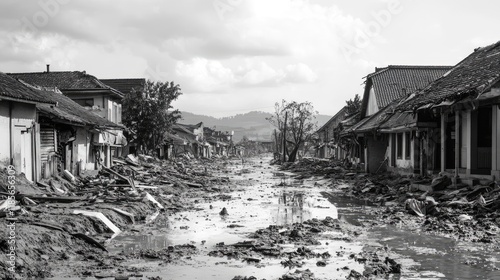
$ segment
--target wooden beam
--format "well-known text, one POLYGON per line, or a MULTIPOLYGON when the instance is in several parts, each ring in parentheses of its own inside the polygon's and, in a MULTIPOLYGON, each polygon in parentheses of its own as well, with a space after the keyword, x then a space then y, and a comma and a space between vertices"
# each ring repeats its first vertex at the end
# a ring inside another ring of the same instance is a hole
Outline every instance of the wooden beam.
POLYGON ((441 152, 440 150, 441 156, 441 169, 440 167, 441 172, 445 172, 446 156, 446 121, 445 123, 446 117, 446 113, 442 112, 441 115, 441 152))

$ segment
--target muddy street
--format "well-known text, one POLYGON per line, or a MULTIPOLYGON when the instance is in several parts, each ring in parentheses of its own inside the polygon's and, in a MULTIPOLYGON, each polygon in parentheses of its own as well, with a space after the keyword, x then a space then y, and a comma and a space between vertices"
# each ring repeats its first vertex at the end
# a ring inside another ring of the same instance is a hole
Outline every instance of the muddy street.
POLYGON ((230 184, 211 192, 193 189, 179 195, 182 202, 189 206, 181 210, 169 210, 151 214, 156 219, 135 224, 113 239, 106 242, 108 252, 102 258, 110 260, 107 266, 88 265, 85 261, 65 262, 55 274, 58 279, 168 279, 363 279, 363 274, 371 279, 382 278, 399 279, 500 279, 500 253, 495 245, 462 241, 423 232, 416 224, 385 224, 381 218, 386 210, 367 201, 345 196, 344 186, 336 184, 333 180, 316 177, 300 179, 293 173, 280 171, 277 166, 270 166, 270 157, 260 157, 243 163, 239 160, 233 160, 218 170, 218 176, 229 178, 230 184), (81 268, 84 273, 74 274, 67 268, 71 264, 81 268))

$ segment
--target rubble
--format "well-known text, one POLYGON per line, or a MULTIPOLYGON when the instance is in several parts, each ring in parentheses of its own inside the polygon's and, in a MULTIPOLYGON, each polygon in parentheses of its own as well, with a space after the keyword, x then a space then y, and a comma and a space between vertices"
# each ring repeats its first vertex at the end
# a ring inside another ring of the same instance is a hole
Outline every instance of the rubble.
POLYGON ((489 182, 482 185, 469 186, 462 184, 453 185, 450 177, 440 173, 436 178, 425 178, 417 175, 409 176, 403 176, 390 173, 373 175, 363 173, 359 170, 345 167, 344 162, 337 160, 333 160, 310 158, 304 158, 296 163, 285 163, 280 169, 296 173, 295 178, 308 178, 314 176, 321 176, 326 179, 332 179, 332 190, 343 195, 353 197, 362 200, 368 200, 377 205, 388 207, 387 209, 379 211, 379 222, 384 223, 395 224, 413 221, 418 224, 426 232, 455 237, 456 239, 490 243, 498 243, 500 232, 500 187, 499 182, 489 182), (406 221, 401 219, 400 214, 404 214, 406 221), (454 226, 459 223, 460 227, 454 226))
MULTIPOLYGON (((100 276, 92 267, 109 264, 110 272, 101 275, 112 275, 121 278, 136 274, 132 272, 119 276, 112 270, 121 266, 105 260, 107 253, 107 245, 110 239, 137 224, 152 223, 168 211, 179 211, 191 206, 183 201, 180 195, 191 189, 199 189, 209 192, 218 191, 222 185, 227 184, 229 180, 211 175, 211 171, 220 165, 213 160, 179 159, 172 162, 141 155, 137 157, 130 155, 123 160, 115 159, 115 165, 111 168, 101 166, 100 172, 89 172, 83 176, 75 176, 65 169, 61 174, 34 184, 29 182, 21 175, 16 175, 16 184, 15 203, 5 200, 9 194, 7 190, 7 170, 0 170, 0 218, 16 218, 17 258, 16 275, 10 275, 7 271, 5 255, 0 258, 0 278, 5 279, 14 276, 18 278, 43 278, 52 276, 52 270, 57 269, 57 263, 73 260, 85 261, 71 273, 82 276, 100 276)), ((124 257, 134 257, 157 256, 165 261, 179 257, 181 250, 185 256, 193 253, 189 244, 160 252, 150 252, 144 251, 124 257)), ((0 236, 0 243, 4 251, 8 241, 5 236, 0 236)))

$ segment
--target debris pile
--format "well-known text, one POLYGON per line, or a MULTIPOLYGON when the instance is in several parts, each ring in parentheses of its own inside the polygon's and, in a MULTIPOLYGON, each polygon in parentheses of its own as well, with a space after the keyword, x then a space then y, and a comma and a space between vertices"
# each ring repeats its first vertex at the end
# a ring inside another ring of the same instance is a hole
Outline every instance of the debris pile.
POLYGON ((499 182, 489 181, 480 181, 472 187, 465 184, 452 184, 451 177, 443 174, 433 178, 426 178, 418 175, 404 176, 390 173, 369 175, 356 170, 344 168, 343 162, 338 160, 332 160, 305 158, 295 163, 286 163, 280 168, 296 173, 295 178, 307 178, 313 176, 321 176, 332 179, 333 191, 338 195, 348 196, 370 201, 380 206, 384 206, 388 209, 379 210, 377 217, 381 218, 382 222, 393 224, 406 223, 412 223, 416 224, 426 231, 454 237, 463 240, 491 243, 498 242, 500 233, 500 187, 499 182))
MULTIPOLYGON (((16 176, 15 184, 9 184, 7 170, 0 170, 0 218, 5 220, 2 224, 7 225, 7 221, 16 221, 16 275, 11 275, 8 271, 7 255, 3 253, 0 259, 0 279, 7 279, 14 276, 18 278, 43 278, 52 276, 53 265, 57 262, 86 261, 100 271, 107 268, 112 269, 120 266, 106 259, 107 244, 112 238, 136 224, 147 224, 169 211, 178 211, 190 206, 181 198, 185 191, 192 189, 202 189, 206 191, 218 191, 220 186, 228 182, 227 178, 216 177, 210 174, 214 168, 219 168, 222 163, 211 160, 190 160, 182 158, 176 161, 166 161, 146 156, 135 157, 130 155, 123 159, 114 159, 115 165, 111 168, 101 166, 99 171, 84 172, 82 176, 77 177, 66 170, 59 175, 34 184, 26 180, 22 174, 16 176), (10 193, 8 185, 15 185, 15 192, 10 193)), ((166 260, 177 257, 178 248, 159 253, 157 257, 166 260)), ((0 240, 0 250, 7 253, 10 245, 7 235, 1 235, 0 240)), ((74 267, 76 275, 91 276, 95 274, 92 270, 84 269, 79 271, 74 267)), ((137 257, 154 256, 145 251, 137 257)))
MULTIPOLYGON (((326 258, 330 257, 329 252, 319 253, 315 253, 305 246, 318 245, 322 244, 317 240, 319 233, 327 231, 341 231, 340 221, 334 219, 329 216, 322 220, 314 219, 309 220, 302 223, 296 223, 286 226, 271 225, 264 229, 260 229, 249 235, 250 240, 226 245, 223 243, 218 244, 217 248, 209 253, 210 256, 217 257, 225 256, 230 258, 239 259, 254 259, 265 256, 272 257, 283 257, 289 260, 297 257, 306 258, 326 258), (301 246, 294 252, 284 252, 279 244, 292 244, 301 246)), ((286 260, 283 265, 289 266, 286 260)))

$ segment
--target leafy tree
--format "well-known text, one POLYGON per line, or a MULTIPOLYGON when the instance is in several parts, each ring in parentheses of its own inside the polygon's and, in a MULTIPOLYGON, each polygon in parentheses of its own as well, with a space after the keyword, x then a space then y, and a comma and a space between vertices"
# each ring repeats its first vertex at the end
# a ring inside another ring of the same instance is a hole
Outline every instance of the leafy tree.
POLYGON ((347 101, 346 102, 346 111, 347 116, 350 116, 358 112, 360 112, 359 111, 361 107, 361 100, 359 95, 357 93, 354 98, 347 101))
POLYGON ((164 135, 177 120, 181 117, 179 109, 173 110, 171 103, 175 100, 182 94, 180 87, 172 82, 155 82, 148 80, 142 90, 134 90, 125 96, 123 103, 123 123, 134 135, 139 146, 149 152, 159 147, 163 142, 164 135))
POLYGON ((275 103, 275 111, 273 115, 266 119, 279 130, 281 135, 285 134, 287 148, 285 152, 289 162, 293 162, 296 160, 298 151, 308 141, 309 141, 316 129, 316 123, 314 121, 318 112, 316 112, 310 102, 304 102, 300 103, 293 101, 288 103, 285 99, 280 102, 275 103))

